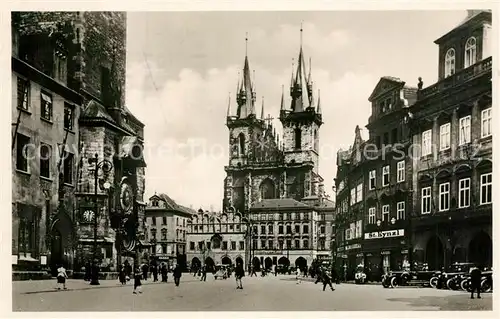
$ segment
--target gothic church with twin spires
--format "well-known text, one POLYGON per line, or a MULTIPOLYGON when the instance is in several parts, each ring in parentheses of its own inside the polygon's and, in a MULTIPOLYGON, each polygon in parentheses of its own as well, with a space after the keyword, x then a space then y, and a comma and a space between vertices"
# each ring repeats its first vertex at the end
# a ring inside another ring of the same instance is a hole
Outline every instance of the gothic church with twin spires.
POLYGON ((241 79, 238 80, 236 99, 237 110, 232 110, 229 103, 226 124, 229 130, 229 162, 225 169, 227 175, 224 181, 224 193, 223 210, 233 209, 245 215, 255 203, 268 199, 292 199, 303 202, 316 201, 324 196, 323 179, 318 173, 319 143, 319 131, 323 123, 319 95, 315 103, 310 66, 308 72, 301 44, 296 70, 292 74, 290 89, 291 103, 286 105, 284 93, 282 88, 281 105, 279 119, 283 127, 281 140, 272 124, 272 117, 264 118, 264 102, 258 117, 256 111, 256 98, 255 85, 251 78, 248 55, 246 55, 241 79))

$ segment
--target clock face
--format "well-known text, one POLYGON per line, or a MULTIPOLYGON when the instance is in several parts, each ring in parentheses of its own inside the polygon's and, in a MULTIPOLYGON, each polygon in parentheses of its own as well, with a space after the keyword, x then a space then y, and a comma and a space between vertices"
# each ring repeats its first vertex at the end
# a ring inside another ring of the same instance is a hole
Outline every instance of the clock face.
POLYGON ((128 214, 132 213, 133 203, 133 193, 132 188, 129 183, 124 182, 121 187, 120 197, 120 201, 121 207, 124 213, 128 214))
POLYGON ((94 218, 94 212, 91 210, 86 210, 85 212, 84 210, 83 217, 86 222, 91 222, 94 218))

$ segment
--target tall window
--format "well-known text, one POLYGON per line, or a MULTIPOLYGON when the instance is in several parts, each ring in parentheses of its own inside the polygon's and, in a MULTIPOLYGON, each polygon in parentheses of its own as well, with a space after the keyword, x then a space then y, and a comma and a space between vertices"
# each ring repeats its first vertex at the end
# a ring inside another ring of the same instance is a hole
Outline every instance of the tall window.
POLYGON ((447 77, 453 75, 455 72, 455 50, 452 48, 451 48, 446 52, 445 61, 445 72, 444 76, 447 77))
POLYGON ((236 250, 236 241, 231 241, 231 250, 236 250))
POLYGON ((300 128, 296 128, 294 132, 295 134, 295 149, 301 149, 301 130, 300 128))
POLYGON ((356 203, 356 189, 354 188, 351 189, 351 193, 350 204, 352 205, 356 203))
POLYGON ((28 110, 29 106, 29 90, 30 88, 29 81, 26 80, 21 78, 17 78, 17 107, 24 110, 28 110))
POLYGON ((371 224, 375 224, 376 222, 376 209, 375 207, 371 207, 369 208, 368 223, 371 224))
POLYGON ((243 133, 240 133, 238 138, 239 144, 239 155, 245 155, 245 137, 243 133))
POLYGON ((421 207, 421 213, 423 214, 427 214, 431 212, 431 187, 424 187, 426 188, 422 188, 422 193, 421 202, 422 200, 421 207))
POLYGON ((64 163, 64 183, 68 184, 72 184, 73 182, 73 171, 74 159, 74 155, 71 153, 66 152, 65 154, 64 163))
POLYGON ((195 250, 195 243, 194 242, 190 242, 190 250, 193 251, 195 250))
POLYGON ((279 225, 278 229, 278 233, 281 234, 283 234, 284 230, 284 226, 283 225, 279 225))
POLYGON ((268 249, 274 249, 274 245, 273 240, 268 240, 268 249))
POLYGON ((388 221, 389 219, 389 205, 383 205, 382 208, 382 221, 388 221))
POLYGON ((287 234, 291 234, 292 233, 292 229, 291 225, 287 225, 286 229, 287 233, 287 234))
POLYGON ((30 138, 24 135, 17 133, 16 140, 17 145, 16 152, 16 169, 25 172, 29 172, 28 160, 28 156, 30 156, 29 152, 30 138))
POLYGON ((404 182, 405 180, 405 161, 399 161, 397 164, 397 182, 404 182))
POLYGON ((50 178, 50 165, 52 154, 51 146, 47 144, 42 143, 40 146, 40 176, 48 178, 50 178))
POLYGON ((161 232, 162 240, 167 240, 167 231, 166 229, 162 229, 161 232))
POLYGON ((154 240, 158 239, 156 237, 156 229, 151 229, 151 236, 153 240, 154 240))
POLYGON ((432 130, 428 130, 422 133, 422 156, 426 156, 431 154, 432 152, 432 130))
POLYGON ((485 174, 481 175, 481 183, 480 200, 480 204, 488 204, 492 202, 492 173, 487 173, 489 174, 485 174))
POLYGON ((384 166, 382 172, 382 186, 385 186, 389 185, 390 179, 389 180, 390 167, 387 165, 388 166, 384 166))
POLYGON ((459 180, 459 198, 458 207, 461 208, 469 207, 470 205, 470 184, 471 180, 470 178, 467 178, 459 180))
POLYGON ((300 240, 296 239, 295 242, 295 249, 300 249, 300 240))
POLYGON ((227 241, 223 241, 222 244, 222 249, 224 250, 228 250, 228 242, 227 241))
POLYGON ((266 234, 266 226, 265 225, 261 225, 261 234, 266 234))
POLYGON ((445 211, 449 210, 450 196, 450 184, 448 181, 447 183, 443 183, 439 185, 439 211, 445 211))
POLYGON ((303 228, 303 232, 304 234, 308 234, 309 232, 308 225, 304 225, 303 228))
POLYGON ((481 114, 481 137, 486 137, 491 135, 492 133, 492 128, 491 124, 492 119, 491 112, 492 108, 488 108, 488 109, 483 110, 481 114))
POLYGON ((239 250, 244 250, 245 245, 244 242, 245 241, 239 241, 239 250))
POLYGON ((459 130, 460 128, 459 135, 459 145, 463 145, 467 143, 470 143, 471 139, 471 116, 467 116, 459 119, 459 130))
POLYGON ((150 224, 155 225, 156 225, 156 217, 151 217, 151 221, 152 223, 150 224))
POLYGON ((275 198, 275 186, 274 182, 270 179, 266 179, 261 183, 260 188, 261 199, 271 199, 275 198))
POLYGON ((303 249, 308 249, 309 247, 309 241, 306 239, 304 239, 303 242, 303 249))
POLYGON ((286 243, 287 248, 292 248, 292 242, 289 238, 288 240, 287 238, 286 243))
POLYGON ((477 50, 476 45, 476 40, 474 37, 470 37, 467 41, 465 47, 465 63, 464 67, 466 68, 476 63, 476 54, 477 50))
POLYGON ((369 172, 369 189, 371 190, 375 189, 376 185, 376 170, 373 170, 369 172))
POLYGON ((167 218, 168 217, 164 216, 162 218, 162 224, 165 225, 167 224, 167 218))
POLYGON ((445 150, 450 148, 450 130, 451 124, 449 123, 447 123, 440 126, 440 150, 445 150))
POLYGON ((65 103, 64 106, 64 128, 71 131, 73 130, 73 122, 74 118, 73 111, 73 106, 67 103, 65 103))
POLYGON ((397 202, 397 219, 400 220, 404 220, 405 218, 405 202, 403 201, 399 202, 397 202))
POLYGON ((295 225, 295 233, 300 233, 300 225, 295 225))
POLYGON ((363 198, 362 187, 363 189, 363 184, 361 183, 362 184, 358 184, 356 188, 356 202, 361 202, 363 198))
POLYGON ((52 120, 53 110, 53 103, 52 96, 47 93, 41 92, 41 100, 40 98, 41 104, 41 117, 46 120, 50 121, 52 120))
POLYGON ((269 225, 268 228, 268 233, 270 234, 274 234, 274 232, 273 225, 269 225))
POLYGON ((321 234, 325 234, 326 229, 325 225, 322 225, 320 228, 320 232, 321 234))

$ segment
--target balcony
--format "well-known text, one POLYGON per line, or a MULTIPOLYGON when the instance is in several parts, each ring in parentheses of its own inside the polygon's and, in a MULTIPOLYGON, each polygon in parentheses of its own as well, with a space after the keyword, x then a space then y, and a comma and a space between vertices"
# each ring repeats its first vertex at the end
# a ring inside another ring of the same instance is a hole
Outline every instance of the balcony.
POLYGON ((461 85, 470 80, 487 73, 491 72, 492 66, 492 57, 489 57, 465 69, 459 71, 453 75, 446 78, 422 90, 418 94, 418 100, 423 99, 433 95, 437 93, 445 91, 450 88, 461 85))

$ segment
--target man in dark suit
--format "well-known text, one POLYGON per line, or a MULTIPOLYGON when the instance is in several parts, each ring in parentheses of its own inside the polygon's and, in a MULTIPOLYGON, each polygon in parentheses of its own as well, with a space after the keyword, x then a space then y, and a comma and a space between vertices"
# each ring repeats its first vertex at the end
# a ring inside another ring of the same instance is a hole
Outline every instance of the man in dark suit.
POLYGON ((479 299, 481 298, 480 294, 481 286, 481 278, 482 276, 481 267, 476 267, 471 270, 470 276, 471 274, 471 299, 474 299, 474 291, 477 291, 477 298, 479 299))

